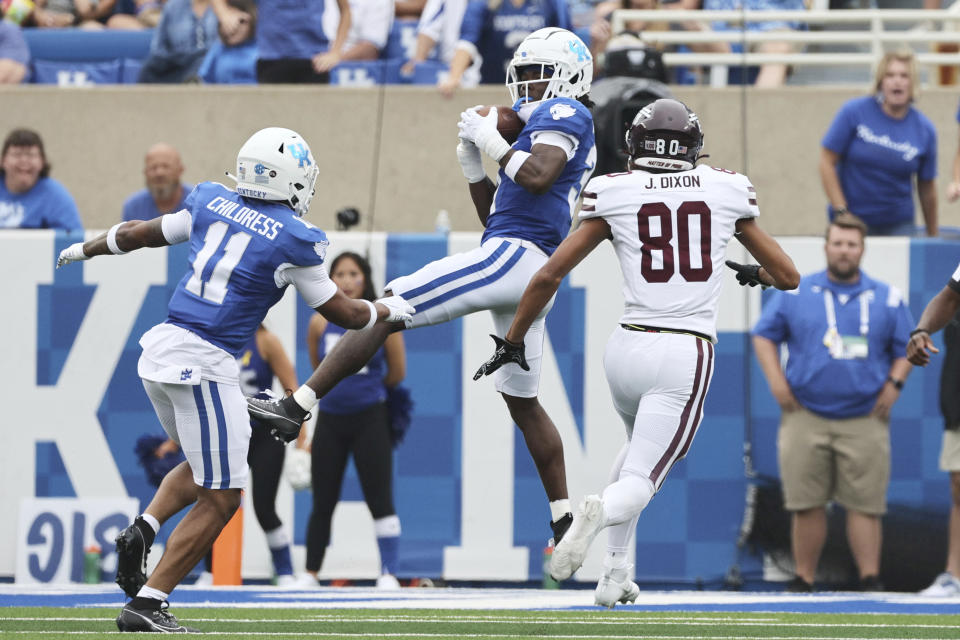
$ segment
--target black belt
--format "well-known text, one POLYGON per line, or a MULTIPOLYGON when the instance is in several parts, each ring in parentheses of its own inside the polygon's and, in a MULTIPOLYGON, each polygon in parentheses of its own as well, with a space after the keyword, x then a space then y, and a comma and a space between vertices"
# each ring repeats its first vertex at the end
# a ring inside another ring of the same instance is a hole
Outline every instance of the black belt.
POLYGON ((694 331, 670 329, 657 327, 628 324, 621 324, 620 326, 625 329, 632 331, 654 333, 665 333, 689 335, 712 343, 714 341, 709 336, 694 331))

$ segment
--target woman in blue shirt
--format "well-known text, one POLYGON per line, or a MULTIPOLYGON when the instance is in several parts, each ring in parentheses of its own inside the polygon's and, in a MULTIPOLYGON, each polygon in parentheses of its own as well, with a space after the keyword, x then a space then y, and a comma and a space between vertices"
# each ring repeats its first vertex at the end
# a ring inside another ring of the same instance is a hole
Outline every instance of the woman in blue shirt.
POLYGON ((0 157, 0 228, 21 228, 82 230, 83 226, 74 199, 62 184, 49 177, 50 166, 46 158, 42 139, 36 132, 26 129, 14 129, 5 139, 0 157))
MULTIPOLYGON (((307 532, 307 557, 306 562, 307 584, 314 583, 330 539, 331 519, 339 497, 348 459, 352 455, 367 504, 372 516, 381 562, 381 575, 377 582, 379 588, 399 587, 396 577, 400 523, 394 507, 392 482, 393 472, 392 443, 386 402, 387 388, 399 384, 405 376, 405 351, 402 333, 396 332, 389 336, 383 346, 359 372, 344 379, 319 402, 317 422, 311 445, 313 505, 307 532)), ((373 301, 375 297, 369 262, 356 253, 344 252, 336 257, 330 267, 331 278, 349 297, 373 301)), ((315 313, 308 329, 307 342, 312 364, 315 369, 346 331, 315 313)))
POLYGON ((937 144, 935 128, 931 121, 912 105, 917 75, 912 51, 885 54, 878 66, 875 82, 875 94, 850 100, 841 107, 823 139, 819 168, 824 189, 829 202, 829 218, 848 210, 866 222, 870 235, 911 235, 914 230, 914 214, 912 180, 916 176, 919 198, 928 236, 938 236, 937 194, 935 185, 937 144))

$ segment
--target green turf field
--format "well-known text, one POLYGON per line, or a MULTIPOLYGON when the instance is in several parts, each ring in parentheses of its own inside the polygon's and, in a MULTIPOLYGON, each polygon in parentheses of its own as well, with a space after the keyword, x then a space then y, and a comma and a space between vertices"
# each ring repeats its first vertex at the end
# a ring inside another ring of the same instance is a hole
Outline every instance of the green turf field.
MULTIPOLYGON (((960 638, 960 615, 827 614, 634 612, 628 611, 565 611, 375 610, 336 609, 326 610, 227 608, 183 608, 175 612, 183 623, 220 637, 307 638, 425 638, 433 640, 460 640, 471 638, 637 639, 642 638, 791 639, 960 638)), ((42 639, 75 637, 94 638, 119 635, 114 622, 115 610, 99 608, 30 608, 0 608, 0 636, 21 639, 42 639)))

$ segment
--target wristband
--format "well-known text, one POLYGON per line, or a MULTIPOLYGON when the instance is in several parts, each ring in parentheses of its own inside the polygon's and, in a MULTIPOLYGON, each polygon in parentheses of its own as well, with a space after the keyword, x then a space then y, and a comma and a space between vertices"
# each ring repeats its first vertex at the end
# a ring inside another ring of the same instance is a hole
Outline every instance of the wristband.
POLYGON ((849 213, 848 207, 844 206, 844 207, 835 208, 834 211, 834 215, 840 215, 845 213, 849 213))
POLYGON ((898 390, 902 390, 904 386, 904 381, 895 378, 891 376, 887 377, 887 382, 889 382, 898 390))
POLYGON ((115 255, 122 255, 127 253, 127 251, 121 250, 117 244, 116 239, 116 235, 119 227, 125 223, 123 222, 116 224, 110 228, 107 234, 106 239, 107 246, 111 253, 115 255))
POLYGON ((516 175, 523 164, 530 157, 530 153, 517 150, 513 154, 504 169, 505 174, 516 183, 516 175))
POLYGON ((378 318, 378 313, 375 304, 365 299, 361 299, 361 301, 368 305, 370 312, 370 318, 366 325, 361 329, 361 331, 370 329, 376 322, 378 318))
POLYGON ((919 333, 927 333, 929 336, 929 332, 927 329, 921 328, 917 328, 910 332, 909 337, 911 338, 915 335, 919 333))

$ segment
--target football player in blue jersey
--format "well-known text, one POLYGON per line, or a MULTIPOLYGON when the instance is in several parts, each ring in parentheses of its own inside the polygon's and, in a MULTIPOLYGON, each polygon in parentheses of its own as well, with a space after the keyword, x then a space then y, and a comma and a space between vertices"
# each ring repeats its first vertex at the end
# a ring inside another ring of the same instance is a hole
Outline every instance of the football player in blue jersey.
MULTIPOLYGON (((436 324, 482 310, 490 310, 499 336, 507 329, 527 283, 569 232, 573 208, 595 165, 596 152, 589 96, 593 62, 587 47, 575 34, 559 28, 545 28, 531 34, 519 45, 510 64, 507 85, 521 119, 526 123, 517 141, 511 147, 498 132, 495 107, 483 118, 473 108, 461 115, 458 155, 479 218, 485 229, 480 247, 430 263, 412 274, 395 279, 386 288, 417 308, 406 328, 436 324), (499 163, 499 186, 486 176, 481 163, 481 151, 499 163)), ((567 491, 562 443, 558 432, 537 399, 547 305, 525 337, 528 368, 504 367, 495 375, 495 385, 522 432, 550 502, 552 530, 557 543, 572 521, 567 491)), ((280 428, 293 428, 337 382, 360 369, 380 347, 391 330, 405 328, 399 324, 394 327, 378 326, 367 332, 348 332, 325 358, 308 381, 291 396, 281 401, 247 400, 252 416, 280 428)))
MULTIPOLYGON (((299 217, 309 208, 318 171, 307 143, 295 131, 272 127, 255 133, 239 150, 235 191, 213 181, 198 184, 188 197, 183 210, 146 221, 124 221, 89 242, 73 244, 59 254, 57 267, 99 255, 122 254, 136 249, 190 242, 189 268, 170 299, 166 321, 152 328, 139 340, 143 350, 137 369, 165 432, 180 445, 187 459, 167 475, 144 513, 117 537, 118 583, 131 599, 116 619, 120 631, 191 632, 168 613, 167 596, 207 552, 240 503, 248 472, 247 455, 251 432, 235 358, 291 283, 308 304, 330 320, 352 329, 369 330, 377 324, 409 321, 413 309, 398 296, 372 302, 347 298, 328 277, 324 264, 328 242, 325 233, 299 217), (194 505, 169 536, 166 549, 148 581, 145 574, 147 553, 161 524, 188 505, 194 505)), ((288 442, 297 437, 300 427, 270 431, 288 442)))

